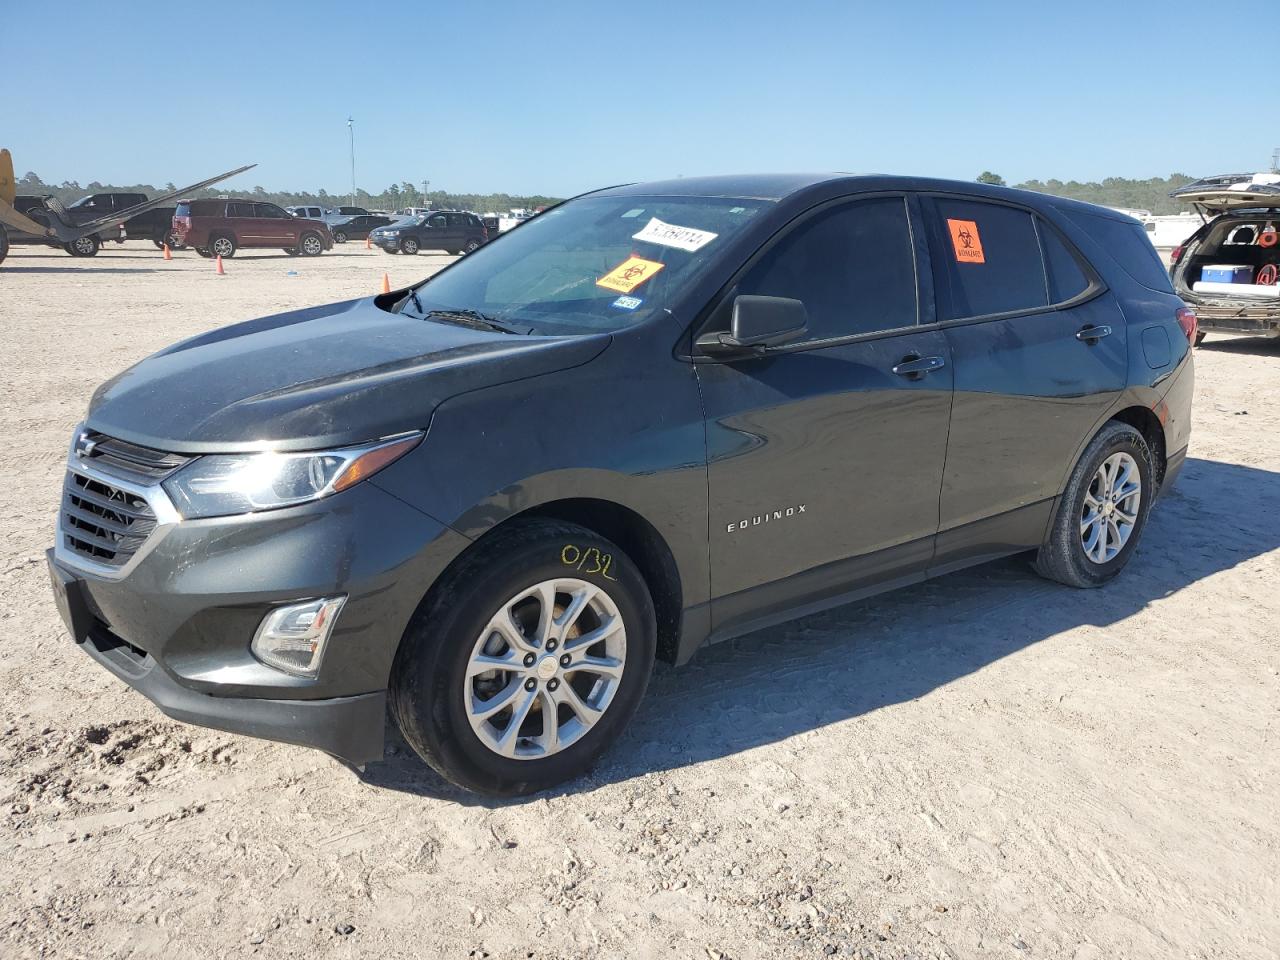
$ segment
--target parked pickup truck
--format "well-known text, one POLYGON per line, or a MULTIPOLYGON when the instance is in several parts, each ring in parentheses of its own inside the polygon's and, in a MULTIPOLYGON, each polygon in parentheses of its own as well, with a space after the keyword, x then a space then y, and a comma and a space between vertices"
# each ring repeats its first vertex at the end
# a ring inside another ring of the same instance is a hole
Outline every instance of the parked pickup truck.
MULTIPOLYGON (((85 223, 118 211, 125 211, 148 200, 147 195, 140 193, 113 192, 89 195, 70 205, 66 210, 72 223, 85 223)), ((159 207, 143 212, 123 222, 128 239, 149 239, 160 249, 167 242, 174 246, 172 234, 172 221, 175 211, 175 207, 159 207)))

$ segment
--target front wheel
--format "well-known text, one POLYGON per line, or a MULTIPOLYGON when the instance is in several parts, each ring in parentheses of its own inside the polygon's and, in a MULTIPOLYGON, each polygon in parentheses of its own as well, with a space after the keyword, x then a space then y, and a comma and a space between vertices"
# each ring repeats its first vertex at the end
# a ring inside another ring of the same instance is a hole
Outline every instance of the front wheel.
POLYGON ((337 243, 345 243, 348 239, 348 235, 343 231, 334 231, 334 241, 337 243))
POLYGON ((647 685, 656 650, 655 614, 647 585, 636 567, 617 546, 580 526, 539 520, 491 535, 430 591, 405 632, 392 674, 390 692, 392 713, 408 743, 445 778, 468 789, 498 795, 520 795, 544 789, 582 774, 617 738, 632 717, 647 685))
POLYGON ((323 245, 319 236, 314 233, 306 233, 301 238, 299 246, 302 255, 310 257, 319 256, 323 251, 323 245))
POLYGON ((1043 576, 1071 586, 1086 588, 1099 587, 1115 577, 1125 567, 1141 536, 1156 493, 1151 451, 1141 433, 1128 424, 1112 420, 1103 427, 1085 450, 1072 473, 1059 504, 1048 536, 1036 555, 1035 569, 1043 576))
POLYGON ((83 257, 89 257, 94 256, 99 252, 100 246, 100 241, 96 234, 78 238, 78 239, 66 245, 66 249, 72 256, 83 257))
POLYGON ((410 255, 416 255, 419 250, 419 245, 418 241, 412 238, 406 238, 401 241, 400 248, 402 253, 410 255))

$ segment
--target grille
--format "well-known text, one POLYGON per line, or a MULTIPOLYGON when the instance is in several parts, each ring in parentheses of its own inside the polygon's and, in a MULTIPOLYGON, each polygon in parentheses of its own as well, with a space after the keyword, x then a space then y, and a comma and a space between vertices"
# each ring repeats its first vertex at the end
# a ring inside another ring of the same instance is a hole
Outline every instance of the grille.
POLYGON ((156 522, 155 514, 145 499, 112 484, 69 470, 64 488, 62 516, 62 530, 67 546, 74 551, 97 562, 117 567, 127 563, 154 529, 156 522))
POLYGON ((60 524, 60 534, 67 549, 93 562, 113 567, 122 567, 134 556, 157 526, 157 517, 151 505, 137 488, 154 486, 190 459, 185 457, 151 449, 100 434, 87 431, 77 437, 64 485, 60 524))
POLYGON ((127 480, 144 484, 158 482, 189 461, 188 457, 147 448, 87 430, 79 439, 76 446, 77 454, 81 462, 90 463, 103 470, 127 480))

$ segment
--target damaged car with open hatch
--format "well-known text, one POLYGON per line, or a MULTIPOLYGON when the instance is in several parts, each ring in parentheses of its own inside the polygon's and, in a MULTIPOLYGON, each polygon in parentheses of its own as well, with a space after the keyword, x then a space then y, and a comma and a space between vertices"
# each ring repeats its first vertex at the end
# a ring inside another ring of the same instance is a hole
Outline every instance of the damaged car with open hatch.
POLYGON ((1224 175, 1203 179, 1174 190, 1170 196, 1192 203, 1206 222, 1172 252, 1170 273, 1177 293, 1195 310, 1199 321, 1199 342, 1208 332, 1238 336, 1280 337, 1280 173, 1224 175))

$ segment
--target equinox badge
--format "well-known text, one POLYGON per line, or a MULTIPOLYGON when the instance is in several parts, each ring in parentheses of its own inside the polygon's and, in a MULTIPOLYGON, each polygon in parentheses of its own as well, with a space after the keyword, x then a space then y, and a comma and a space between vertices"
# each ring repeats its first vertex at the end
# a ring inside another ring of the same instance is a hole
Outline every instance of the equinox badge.
POLYGON ((730 533, 747 529, 748 527, 761 525, 774 521, 790 518, 806 512, 806 504, 799 504, 794 506, 772 511, 733 523, 727 524, 727 532, 730 533))

